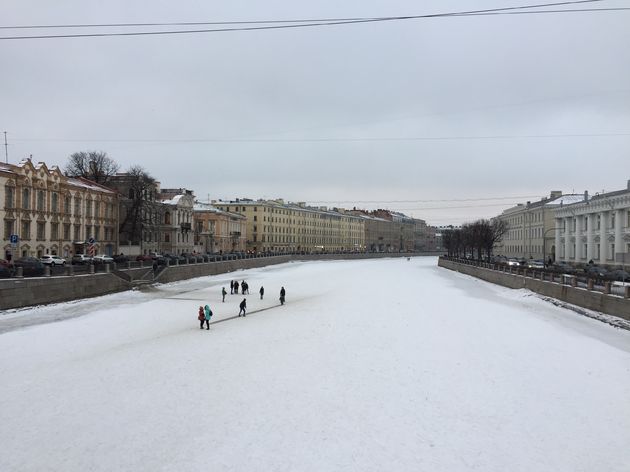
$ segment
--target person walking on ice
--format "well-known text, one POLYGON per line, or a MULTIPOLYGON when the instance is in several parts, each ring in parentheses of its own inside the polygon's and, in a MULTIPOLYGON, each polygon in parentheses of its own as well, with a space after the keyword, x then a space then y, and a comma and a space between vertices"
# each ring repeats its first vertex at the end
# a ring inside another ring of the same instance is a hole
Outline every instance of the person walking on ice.
POLYGON ((204 309, 201 305, 199 308, 198 315, 198 319, 200 322, 200 329, 203 329, 203 325, 205 320, 205 314, 204 309))
POLYGON ((209 305, 205 305, 204 312, 204 318, 206 325, 206 329, 209 330, 209 323, 211 318, 213 314, 211 310, 210 309, 209 305))
POLYGON ((231 289, 230 294, 233 294, 234 292, 234 282, 232 279, 230 282, 230 287, 231 289))
POLYGON ((222 302, 225 302, 225 297, 227 293, 225 287, 222 287, 222 302))
POLYGON ((264 295, 264 288, 262 285, 259 291, 261 301, 262 300, 264 295))
POLYGON ((286 292, 284 288, 285 287, 281 287, 280 295, 280 299, 281 305, 284 305, 285 301, 285 298, 286 292))
POLYGON ((246 315, 246 299, 244 298, 242 302, 241 302, 239 306, 240 306, 239 317, 242 315, 244 318, 246 315))
POLYGON ((238 294, 239 292, 239 283, 236 281, 234 281, 234 294, 238 294))

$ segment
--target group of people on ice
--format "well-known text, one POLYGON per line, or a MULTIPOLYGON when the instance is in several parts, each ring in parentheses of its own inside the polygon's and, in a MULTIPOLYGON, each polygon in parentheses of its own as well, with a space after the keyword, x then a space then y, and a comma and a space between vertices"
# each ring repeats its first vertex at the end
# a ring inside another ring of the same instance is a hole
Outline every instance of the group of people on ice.
MULTIPOLYGON (((231 281, 230 284, 231 290, 230 294, 238 294, 239 292, 239 282, 237 281, 231 281)), ((241 290, 243 295, 248 294, 249 294, 249 287, 246 281, 243 280, 240 285, 241 290)))
MULTIPOLYGON (((209 330, 209 323, 213 314, 208 304, 204 306, 199 306, 198 319, 200 322, 200 329, 203 329, 205 322, 206 329, 209 330)), ((239 286, 241 289, 243 294, 249 294, 249 288, 247 282, 243 280, 239 285, 238 281, 230 281, 231 294, 239 294, 239 286)), ((246 317, 247 304, 247 300, 245 297, 239 305, 239 317, 246 317)), ((285 287, 281 287, 279 300, 282 306, 285 302, 286 292, 285 287)), ((222 302, 225 302, 225 296, 228 294, 224 286, 221 290, 222 298, 222 302)), ((265 291, 262 285, 259 290, 260 298, 262 301, 263 299, 265 291)))

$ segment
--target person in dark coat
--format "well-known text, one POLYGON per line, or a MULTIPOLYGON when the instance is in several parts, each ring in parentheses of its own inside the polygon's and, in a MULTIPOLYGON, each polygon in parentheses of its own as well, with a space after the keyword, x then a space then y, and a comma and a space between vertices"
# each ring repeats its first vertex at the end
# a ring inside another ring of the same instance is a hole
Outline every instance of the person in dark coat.
POLYGON ((234 281, 234 294, 238 294, 239 292, 239 283, 236 281, 234 281))
POLYGON ((205 319, 205 314, 204 307, 202 306, 199 307, 198 315, 198 319, 200 322, 200 329, 203 329, 203 327, 205 319))
POLYGON ((281 305, 284 305, 286 292, 284 288, 285 287, 281 287, 280 295, 280 299, 281 305))
POLYGON ((264 295, 264 288, 262 285, 259 291, 260 295, 260 299, 262 300, 264 295))
POLYGON ((222 302, 226 301, 225 300, 225 297, 227 293, 225 288, 223 286, 222 288, 222 302))
POLYGON ((230 293, 233 294, 234 292, 234 281, 230 281, 230 289, 231 289, 230 293))
POLYGON ((239 306, 240 306, 239 317, 242 315, 244 318, 246 315, 246 299, 243 299, 239 306))

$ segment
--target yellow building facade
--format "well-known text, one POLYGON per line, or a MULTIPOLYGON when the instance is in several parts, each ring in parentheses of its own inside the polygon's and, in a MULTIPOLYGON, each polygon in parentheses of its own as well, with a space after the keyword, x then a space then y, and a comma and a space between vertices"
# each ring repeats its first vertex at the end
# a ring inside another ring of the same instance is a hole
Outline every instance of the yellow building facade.
POLYGON ((221 210, 243 214, 247 221, 247 250, 254 252, 329 252, 333 251, 354 252, 365 250, 365 228, 363 219, 340 210, 331 210, 306 206, 304 203, 286 203, 282 200, 260 200, 238 199, 234 201, 216 201, 212 204, 221 210))

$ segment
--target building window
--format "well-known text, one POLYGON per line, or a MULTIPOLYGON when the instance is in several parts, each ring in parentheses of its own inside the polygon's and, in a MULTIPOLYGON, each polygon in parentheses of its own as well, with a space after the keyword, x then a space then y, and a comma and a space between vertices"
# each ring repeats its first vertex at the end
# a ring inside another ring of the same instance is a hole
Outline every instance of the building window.
POLYGON ((30 191, 28 188, 24 188, 22 192, 22 208, 25 209, 30 209, 30 191))
POLYGON ((88 218, 92 216, 92 201, 88 199, 86 199, 86 217, 88 217, 88 218))
POLYGON ((56 213, 60 210, 59 209, 58 195, 55 191, 53 194, 52 192, 51 201, 52 211, 56 213))
POLYGON ((255 214, 253 217, 253 221, 257 221, 257 217, 255 214))
POLYGON ((74 215, 76 216, 80 216, 81 214, 81 200, 77 195, 75 198, 75 202, 74 215))
POLYGON ((45 240, 45 223, 43 222, 37 222, 37 240, 45 240))
POLYGON ((22 229, 20 237, 23 240, 30 240, 30 230, 31 222, 29 221, 23 221, 22 224, 22 229))
POLYGON ((7 186, 6 188, 5 186, 5 207, 10 208, 14 208, 15 204, 15 189, 12 187, 7 186))
POLYGON ((70 231, 71 225, 69 224, 64 224, 63 229, 63 239, 67 241, 71 240, 70 239, 70 231))
POLYGON ((64 212, 68 214, 72 213, 71 212, 71 197, 68 195, 67 194, 64 198, 64 212))
POLYGON ((93 235, 95 240, 98 241, 99 241, 100 237, 100 226, 96 226, 95 224, 94 229, 94 235, 93 235))
POLYGON ((37 210, 40 211, 44 211, 45 209, 45 204, 44 206, 45 200, 45 193, 42 189, 37 192, 37 210))
POLYGON ((74 241, 78 241, 77 242, 81 240, 81 226, 77 224, 75 224, 74 227, 74 241))
POLYGON ((15 224, 14 220, 5 220, 4 229, 4 235, 5 233, 4 239, 9 240, 11 235, 14 234, 14 224, 15 224))
POLYGON ((51 223, 51 240, 57 240, 59 237, 59 224, 57 223, 51 223))

